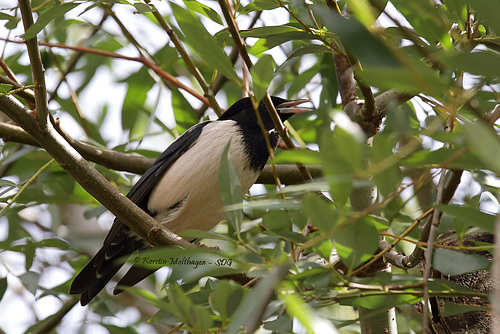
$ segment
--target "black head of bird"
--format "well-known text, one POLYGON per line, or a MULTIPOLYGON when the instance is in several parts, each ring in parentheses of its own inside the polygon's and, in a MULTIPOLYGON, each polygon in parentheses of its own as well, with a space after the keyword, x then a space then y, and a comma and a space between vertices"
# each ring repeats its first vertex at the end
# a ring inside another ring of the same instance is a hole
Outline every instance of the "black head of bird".
MULTIPOLYGON (((250 99, 245 98, 236 102, 217 121, 206 121, 193 126, 169 146, 157 159, 132 188, 127 195, 135 204, 175 233, 188 229, 210 230, 224 218, 225 213, 219 190, 219 167, 222 154, 226 146, 230 143, 229 153, 239 179, 243 193, 246 193, 256 180, 270 156, 265 137, 250 99)), ((101 248, 87 265, 75 278, 70 289, 70 293, 81 295, 81 304, 86 305, 101 291, 123 265, 119 258, 129 257, 132 253, 150 248, 149 244, 138 236, 116 218, 101 248)), ((308 100, 288 100, 272 96, 272 102, 281 120, 284 121, 297 113, 311 109, 297 107, 308 100)), ((154 270, 133 265, 119 282, 117 286, 132 286, 154 272, 154 270)), ((269 137, 269 142, 274 150, 278 141, 278 135, 274 130, 274 124, 264 104, 260 103, 257 111, 269 137)), ((114 294, 121 292, 121 288, 114 288, 114 294)))
MULTIPOLYGON (((248 98, 244 98, 239 100, 230 107, 218 120, 233 120, 240 123, 246 123, 254 125, 258 125, 258 119, 251 100, 248 98)), ((305 99, 293 100, 288 100, 272 95, 271 100, 282 122, 285 121, 295 114, 311 110, 308 108, 297 108, 297 106, 310 101, 305 99)), ((267 131, 274 129, 274 124, 264 103, 265 102, 260 102, 258 109, 259 114, 264 126, 267 131)))

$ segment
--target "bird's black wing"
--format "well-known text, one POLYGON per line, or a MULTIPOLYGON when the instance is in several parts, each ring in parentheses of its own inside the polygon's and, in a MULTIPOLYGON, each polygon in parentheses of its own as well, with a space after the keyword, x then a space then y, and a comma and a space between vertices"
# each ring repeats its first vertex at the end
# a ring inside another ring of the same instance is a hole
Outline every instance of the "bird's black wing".
POLYGON ((210 123, 210 121, 200 123, 190 128, 164 151, 131 189, 127 195, 131 200, 144 210, 147 211, 147 201, 152 190, 159 181, 163 175, 177 159, 189 149, 196 141, 200 135, 204 127, 210 123))
MULTIPOLYGON (((105 239, 101 248, 83 270, 77 275, 72 284, 70 290, 70 294, 81 294, 81 304, 86 305, 96 296, 123 265, 118 259, 130 255, 135 251, 147 248, 146 243, 130 234, 130 229, 119 220, 116 217, 113 225, 105 239)), ((152 190, 161 179, 164 174, 175 162, 184 153, 194 144, 202 132, 204 127, 210 123, 210 120, 193 126, 182 135, 167 148, 156 160, 131 189, 127 195, 127 197, 149 214, 151 214, 147 208, 147 203, 152 190)), ((135 280, 134 284, 153 272, 154 270, 144 273, 144 270, 138 270, 141 274, 135 280)))

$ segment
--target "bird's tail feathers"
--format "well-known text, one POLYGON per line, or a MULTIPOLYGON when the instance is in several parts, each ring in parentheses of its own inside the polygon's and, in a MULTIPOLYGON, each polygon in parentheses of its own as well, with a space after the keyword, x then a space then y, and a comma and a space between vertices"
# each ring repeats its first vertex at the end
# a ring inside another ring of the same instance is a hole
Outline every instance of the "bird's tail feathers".
POLYGON ((113 292, 114 296, 124 291, 121 287, 127 287, 132 286, 144 279, 148 276, 157 271, 159 269, 153 269, 136 266, 132 266, 129 270, 124 276, 118 283, 113 292))
POLYGON ((81 305, 85 306, 99 293, 118 271, 122 267, 124 263, 121 258, 130 256, 132 252, 130 251, 131 247, 122 247, 120 252, 113 252, 112 256, 106 252, 107 249, 103 247, 79 274, 74 279, 70 288, 70 294, 81 294, 81 305))

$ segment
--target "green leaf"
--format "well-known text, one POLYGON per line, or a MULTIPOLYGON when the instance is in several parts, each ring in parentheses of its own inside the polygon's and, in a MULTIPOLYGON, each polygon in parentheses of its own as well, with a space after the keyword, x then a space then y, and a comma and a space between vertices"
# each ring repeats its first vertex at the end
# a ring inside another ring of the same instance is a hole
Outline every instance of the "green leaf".
POLYGON ((310 54, 331 53, 333 51, 327 47, 323 45, 313 44, 306 44, 308 45, 301 46, 294 50, 288 55, 288 59, 295 57, 299 57, 308 54, 310 54))
POLYGON ((213 21, 221 25, 223 25, 223 24, 222 20, 217 12, 213 9, 198 1, 192 0, 185 0, 183 1, 187 8, 191 10, 201 14, 213 21))
POLYGON ((242 328, 251 321, 258 321, 262 315, 261 310, 265 310, 265 306, 269 304, 272 295, 276 286, 286 272, 288 265, 285 263, 273 267, 273 271, 266 276, 260 279, 252 290, 243 300, 237 309, 234 313, 226 333, 231 334, 241 333, 242 328))
POLYGON ((133 5, 136 9, 138 13, 154 12, 156 11, 155 8, 152 7, 145 4, 139 3, 134 3, 133 5))
POLYGON ((146 102, 147 95, 154 83, 154 81, 145 68, 142 68, 128 77, 125 81, 128 85, 127 93, 123 102, 122 111, 122 126, 124 130, 132 130, 137 125, 141 108, 143 108, 146 102))
POLYGON ((341 305, 345 305, 360 306, 368 309, 380 311, 381 310, 386 310, 393 307, 403 304, 411 304, 415 303, 421 299, 410 294, 404 295, 406 294, 400 295, 395 294, 393 295, 383 295, 365 296, 352 300, 345 300, 340 303, 341 305))
POLYGON ((302 210, 306 216, 310 218, 313 225, 324 231, 327 231, 337 224, 337 214, 329 204, 324 200, 317 195, 312 193, 304 197, 302 204, 302 210))
POLYGON ((500 24, 497 13, 500 11, 500 6, 498 2, 487 0, 475 0, 468 2, 472 8, 476 10, 478 15, 480 19, 484 20, 488 25, 488 27, 495 31, 497 37, 500 33, 500 24))
POLYGON ((258 61, 250 70, 252 76, 253 90, 255 98, 258 101, 262 100, 266 93, 270 83, 273 78, 274 68, 274 61, 271 55, 263 55, 258 61))
POLYGON ((291 231, 291 220, 289 215, 286 211, 280 210, 269 210, 263 217, 262 223, 268 230, 272 230, 291 231))
POLYGON ((383 196, 389 195, 400 183, 398 173, 399 169, 398 164, 398 160, 394 159, 393 149, 396 143, 396 139, 383 133, 379 133, 374 137, 373 144, 371 151, 372 153, 372 160, 374 165, 378 164, 379 168, 373 176, 373 177, 378 189, 383 196))
POLYGON ((496 52, 488 51, 469 52, 462 52, 458 53, 454 52, 450 55, 446 56, 442 59, 449 67, 461 72, 466 72, 487 77, 495 78, 500 76, 500 70, 494 65, 500 63, 500 55, 496 52))
POLYGON ((193 304, 178 284, 172 282, 167 289, 167 292, 169 300, 176 308, 179 314, 179 318, 186 324, 200 332, 205 332, 209 329, 213 322, 207 309, 193 304))
POLYGON ((38 248, 39 247, 50 247, 57 248, 63 250, 68 250, 72 248, 70 244, 67 241, 60 238, 54 237, 55 238, 44 239, 36 244, 38 248))
POLYGON ((177 133, 184 133, 188 129, 199 122, 199 119, 195 111, 191 105, 180 91, 176 89, 172 89, 172 107, 174 114, 175 119, 177 126, 177 133))
POLYGON ((36 23, 35 23, 30 27, 28 29, 25 33, 19 36, 27 40, 33 38, 52 21, 63 16, 67 12, 79 5, 78 3, 64 3, 62 4, 58 4, 49 9, 41 14, 38 19, 36 23))
POLYGON ((34 262, 36 248, 34 242, 31 238, 26 238, 26 243, 23 250, 25 257, 25 265, 26 271, 30 271, 29 270, 33 264, 33 260, 34 262))
POLYGON ((11 89, 12 91, 13 85, 7 84, 2 84, 4 83, 0 84, 0 95, 3 94, 7 94, 11 89))
POLYGON ((463 125, 468 143, 472 151, 476 153, 478 156, 491 170, 500 175, 500 153, 500 142, 499 138, 491 128, 481 122, 477 122, 473 123, 469 122, 465 122, 463 125))
POLYGON ((204 231, 192 229, 187 229, 189 230, 184 230, 180 232, 179 233, 180 236, 189 240, 200 239, 205 239, 224 240, 229 242, 233 242, 235 240, 231 238, 230 238, 226 235, 221 234, 208 231, 204 231))
POLYGON ((396 58, 386 45, 379 39, 371 34, 354 16, 347 19, 324 5, 319 3, 313 3, 312 9, 316 17, 321 18, 322 22, 327 28, 329 32, 337 34, 340 38, 344 46, 357 57, 363 66, 370 66, 390 68, 400 68, 401 66, 396 58))
POLYGON ((487 168, 486 164, 482 162, 474 152, 469 151, 461 154, 455 158, 457 152, 460 148, 442 148, 433 151, 425 150, 421 150, 412 154, 412 155, 401 161, 402 166, 409 168, 416 168, 429 167, 438 165, 442 165, 446 162, 446 167, 462 169, 482 169, 487 168), (449 160, 452 156, 454 158, 449 160))
POLYGON ((439 205, 434 208, 444 213, 448 214, 452 216, 457 220, 461 222, 466 226, 476 226, 482 229, 487 232, 494 233, 495 227, 495 223, 496 217, 493 215, 485 213, 473 208, 464 206, 450 205, 439 205))
POLYGON ((273 331, 273 333, 293 333, 293 319, 291 318, 286 314, 285 314, 281 316, 279 316, 277 320, 268 321, 264 323, 264 328, 268 330, 273 331))
POLYGON ((268 235, 270 235, 278 237, 282 239, 297 243, 304 243, 308 240, 303 234, 291 231, 290 231, 268 230, 270 231, 264 231, 263 234, 268 235))
POLYGON ((311 40, 316 38, 315 36, 309 33, 302 29, 297 28, 290 25, 284 25, 280 26, 269 26, 253 28, 249 30, 244 30, 240 32, 242 38, 253 37, 261 39, 261 45, 268 49, 272 48, 279 45, 292 40, 311 40))
POLYGON ((228 320, 236 310, 241 302, 245 294, 245 290, 239 285, 225 280, 221 280, 217 285, 214 290, 211 294, 209 300, 210 306, 221 316, 223 323, 227 323, 228 320))
POLYGON ((485 306, 468 305, 451 303, 445 303, 443 308, 445 308, 443 312, 439 311, 442 316, 450 316, 476 311, 481 311, 490 312, 491 310, 489 307, 485 306))
POLYGON ((256 0, 252 1, 242 9, 242 13, 248 13, 246 12, 256 11, 271 10, 277 8, 281 6, 280 2, 277 0, 256 0))
MULTIPOLYGON (((221 158, 219 174, 219 183, 222 200, 225 206, 236 204, 241 204, 243 200, 242 191, 238 176, 231 160, 229 157, 229 150, 230 144, 229 142, 224 150, 221 158)), ((235 209, 233 210, 228 210, 226 216, 228 220, 237 233, 239 234, 241 228, 242 218, 242 209, 235 209)))
POLYGON ((219 44, 211 34, 206 29, 200 21, 198 17, 189 11, 179 6, 172 2, 170 2, 171 7, 175 17, 190 46, 195 49, 202 58, 208 65, 217 70, 230 79, 239 83, 241 81, 236 73, 230 60, 226 53, 224 53, 219 44))
POLYGON ((22 282, 26 289, 34 295, 35 295, 38 288, 38 284, 40 276, 41 275, 37 273, 32 271, 28 271, 23 274, 19 276, 19 278, 22 282))
POLYGON ((338 126, 337 126, 333 132, 327 130, 320 136, 320 154, 324 171, 325 178, 328 182, 330 186, 330 192, 337 205, 341 206, 345 205, 352 189, 352 182, 355 172, 363 170, 364 158, 363 148, 364 144, 360 142, 350 133, 338 126))
POLYGON ((447 249, 438 248, 434 250, 433 259, 433 267, 446 275, 455 276, 486 268, 490 265, 490 261, 486 258, 478 254, 468 254, 458 251, 447 249))
POLYGON ((283 284, 283 286, 278 293, 278 297, 283 303, 289 316, 298 320, 302 326, 304 326, 308 333, 337 333, 337 331, 330 322, 317 316, 316 314, 309 304, 305 303, 301 296, 295 292, 294 286, 290 284, 290 286, 283 284))
POLYGON ((447 13, 444 12, 442 8, 446 8, 447 4, 444 6, 436 6, 435 3, 427 2, 418 2, 402 0, 394 0, 393 3, 396 8, 404 15, 405 19, 409 21, 411 26, 415 29, 415 33, 433 45, 438 42, 446 43, 445 38, 450 39, 448 33, 452 24, 449 20, 447 13))
POLYGON ((367 217, 363 217, 344 227, 334 234, 334 244, 341 260, 350 270, 354 269, 371 258, 378 248, 378 233, 372 221, 367 217))
POLYGON ((318 165, 321 163, 320 154, 319 152, 307 149, 297 149, 295 150, 287 150, 281 151, 276 154, 275 163, 278 164, 282 164, 300 162, 305 164, 314 165, 318 165))
POLYGON ((4 278, 0 278, 0 301, 2 300, 7 288, 7 277, 2 277, 4 278))
POLYGON ((433 95, 433 96, 445 92, 446 84, 443 78, 439 77, 438 73, 425 63, 411 63, 409 68, 403 68, 387 67, 368 65, 364 66, 362 71, 359 72, 359 77, 368 84, 385 89, 394 89, 400 92, 405 92, 411 94, 417 94, 423 91, 433 95))
POLYGON ((0 13, 0 20, 8 20, 8 21, 5 25, 6 28, 11 30, 16 28, 21 18, 9 15, 5 13, 1 12, 0 13))
POLYGON ((4 179, 0 179, 0 187, 4 187, 17 188, 17 184, 9 180, 4 179))

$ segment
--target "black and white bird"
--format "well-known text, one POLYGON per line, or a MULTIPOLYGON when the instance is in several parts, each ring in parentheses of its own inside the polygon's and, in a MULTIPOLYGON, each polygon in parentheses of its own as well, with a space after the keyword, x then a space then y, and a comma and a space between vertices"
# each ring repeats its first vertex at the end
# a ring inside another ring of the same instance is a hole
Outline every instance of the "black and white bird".
MULTIPOLYGON (((262 171, 269 157, 269 153, 264 133, 258 122, 256 112, 249 98, 243 98, 231 106, 219 119, 200 123, 190 128, 167 148, 131 189, 127 196, 142 209, 175 233, 189 229, 210 230, 225 217, 225 213, 219 190, 219 168, 222 153, 230 142, 229 155, 237 173, 243 193, 247 192, 262 171)), ((114 223, 103 243, 102 247, 88 264, 75 278, 70 289, 70 294, 82 294, 80 299, 82 306, 87 305, 105 286, 123 265, 118 259, 130 256, 132 253, 150 248, 149 244, 138 236, 116 218, 114 223)), ((286 120, 297 113, 311 109, 297 107, 308 100, 288 100, 272 96, 272 101, 282 121, 286 120)), ((118 283, 119 286, 132 286, 154 272, 154 270, 133 265, 118 283)), ((262 102, 257 109, 263 124, 269 135, 269 140, 273 150, 277 145, 279 136, 265 106, 262 102)), ((115 288, 114 294, 123 291, 115 288)))

